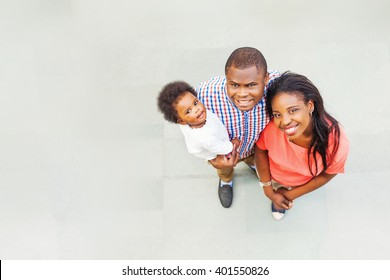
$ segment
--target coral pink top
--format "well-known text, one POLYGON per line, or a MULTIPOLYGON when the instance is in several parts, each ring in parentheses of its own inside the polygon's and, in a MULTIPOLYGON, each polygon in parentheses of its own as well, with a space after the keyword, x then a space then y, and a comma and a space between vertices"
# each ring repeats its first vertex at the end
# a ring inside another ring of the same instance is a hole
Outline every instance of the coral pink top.
MULTIPOLYGON (((275 125, 274 121, 271 121, 263 131, 259 139, 255 145, 262 150, 268 150, 269 163, 271 175, 274 180, 285 186, 289 186, 293 187, 302 185, 313 179, 308 166, 308 156, 307 158, 308 149, 297 145, 289 141, 285 134, 275 125)), ((328 163, 328 167, 325 173, 332 174, 343 173, 345 164, 349 153, 349 142, 343 129, 340 124, 340 135, 339 146, 332 162, 328 163)), ((321 156, 317 154, 318 174, 322 172, 323 166, 321 156)), ((333 151, 334 139, 334 133, 331 133, 329 140, 329 151, 333 151)), ((315 165, 313 155, 311 157, 312 167, 312 171, 315 172, 315 165)))

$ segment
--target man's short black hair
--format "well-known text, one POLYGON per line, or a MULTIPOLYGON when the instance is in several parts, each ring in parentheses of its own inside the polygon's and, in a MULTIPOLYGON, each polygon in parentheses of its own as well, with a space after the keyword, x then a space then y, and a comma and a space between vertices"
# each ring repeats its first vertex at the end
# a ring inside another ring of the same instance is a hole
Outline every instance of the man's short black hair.
POLYGON ((227 61, 225 67, 225 76, 232 65, 233 66, 238 69, 243 70, 247 69, 255 65, 259 73, 263 73, 265 75, 267 71, 267 65, 266 61, 264 57, 260 51, 254 48, 250 47, 244 47, 236 49, 232 52, 227 61))

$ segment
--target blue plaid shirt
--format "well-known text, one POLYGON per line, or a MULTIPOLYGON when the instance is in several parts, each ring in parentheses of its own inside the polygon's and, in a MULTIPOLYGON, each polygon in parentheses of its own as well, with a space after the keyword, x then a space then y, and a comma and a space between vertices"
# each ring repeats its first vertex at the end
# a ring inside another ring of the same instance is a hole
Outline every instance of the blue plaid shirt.
POLYGON ((205 106, 208 109, 217 115, 221 120, 227 129, 230 139, 238 138, 241 142, 240 149, 240 158, 244 158, 249 156, 254 153, 254 146, 259 138, 261 132, 269 122, 269 117, 266 111, 266 91, 271 82, 276 78, 280 76, 279 72, 275 71, 269 70, 269 81, 265 88, 263 98, 256 104, 252 110, 248 111, 240 111, 229 98, 227 94, 226 85, 226 77, 224 76, 213 77, 208 81, 201 83, 196 89, 199 99, 205 106))

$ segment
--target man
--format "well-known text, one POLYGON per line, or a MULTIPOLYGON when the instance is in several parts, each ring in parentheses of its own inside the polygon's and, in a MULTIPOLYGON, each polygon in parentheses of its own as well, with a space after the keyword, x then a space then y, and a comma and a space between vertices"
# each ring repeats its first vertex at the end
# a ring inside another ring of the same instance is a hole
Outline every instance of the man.
POLYGON ((240 146, 238 150, 233 152, 230 158, 220 155, 208 162, 217 170, 219 178, 218 193, 222 206, 226 208, 231 207, 233 196, 233 179, 234 167, 239 161, 243 161, 255 171, 254 160, 254 146, 259 137, 261 132, 269 122, 269 118, 265 106, 266 91, 271 82, 280 74, 274 71, 268 71, 266 61, 261 52, 254 48, 248 47, 245 47, 234 50, 227 60, 225 67, 225 77, 215 77, 203 83, 197 87, 198 97, 203 104, 220 118, 227 129, 230 139, 238 138, 240 142, 240 146))

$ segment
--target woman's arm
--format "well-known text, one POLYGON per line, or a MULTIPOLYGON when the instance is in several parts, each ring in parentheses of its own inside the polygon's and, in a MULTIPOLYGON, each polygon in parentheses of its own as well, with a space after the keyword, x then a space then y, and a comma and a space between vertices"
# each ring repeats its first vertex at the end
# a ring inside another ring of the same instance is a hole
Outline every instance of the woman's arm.
POLYGON ((337 175, 338 174, 328 174, 324 172, 322 172, 322 173, 316 176, 307 183, 303 185, 294 188, 290 190, 282 189, 278 190, 278 192, 283 194, 286 198, 292 201, 293 200, 299 197, 317 189, 321 187, 327 183, 337 175))
MULTIPOLYGON (((255 163, 258 176, 261 182, 265 183, 270 182, 272 178, 271 175, 269 165, 268 151, 262 150, 255 145, 255 163)), ((272 185, 264 186, 263 189, 265 194, 269 199, 275 203, 278 208, 290 209, 292 204, 292 200, 290 200, 281 193, 275 192, 272 187, 272 185)))
POLYGON ((254 159, 255 157, 255 163, 257 174, 260 179, 260 181, 264 183, 267 182, 271 181, 271 176, 269 166, 268 150, 263 150, 256 146, 255 144, 255 154, 254 159))

